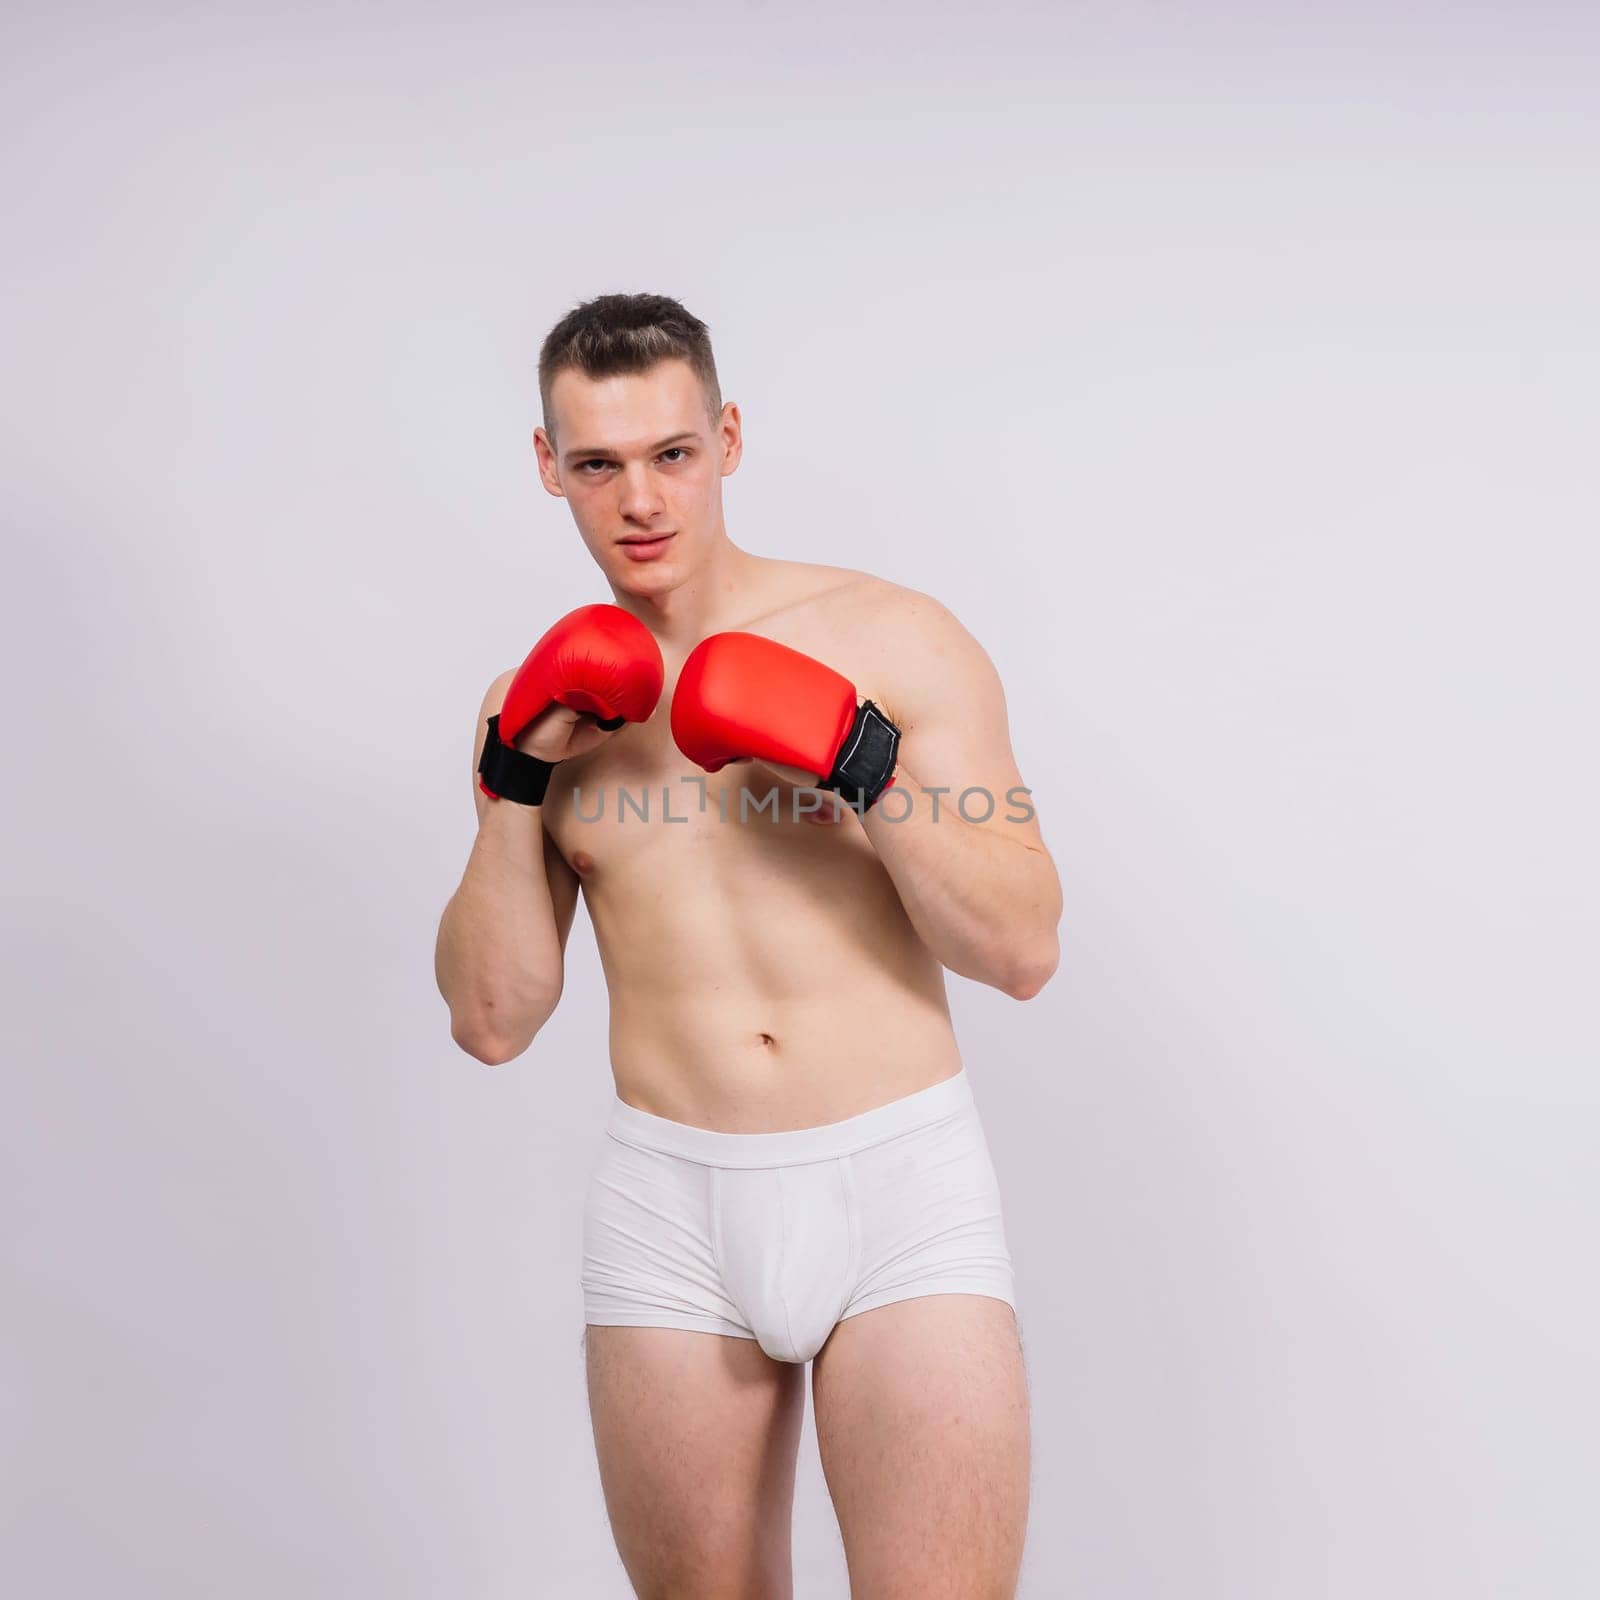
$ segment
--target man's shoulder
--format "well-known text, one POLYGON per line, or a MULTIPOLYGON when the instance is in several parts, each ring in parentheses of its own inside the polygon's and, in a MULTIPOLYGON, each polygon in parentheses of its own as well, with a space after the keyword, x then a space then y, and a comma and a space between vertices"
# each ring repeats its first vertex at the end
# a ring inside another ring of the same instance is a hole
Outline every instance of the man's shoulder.
POLYGON ((836 565, 795 560, 770 560, 768 568, 771 580, 760 616, 761 620, 810 618, 813 623, 830 623, 872 607, 891 603, 889 592, 897 587, 865 571, 836 565))
POLYGON ((949 607, 932 595, 907 585, 864 572, 854 574, 852 582, 838 591, 840 608, 850 608, 864 621, 869 621, 877 632, 903 639, 919 638, 931 640, 945 634, 965 631, 949 607))
POLYGON ((793 589, 795 603, 813 602, 832 611, 875 611, 891 617, 913 621, 920 616, 929 620, 948 612, 934 596, 865 570, 819 563, 788 561, 782 563, 793 589))
POLYGON ((849 670, 878 670, 891 658, 903 662, 926 657, 930 653, 959 659, 975 642, 951 610, 931 594, 863 570, 815 563, 784 563, 791 586, 787 600, 767 613, 762 625, 784 640, 849 670))

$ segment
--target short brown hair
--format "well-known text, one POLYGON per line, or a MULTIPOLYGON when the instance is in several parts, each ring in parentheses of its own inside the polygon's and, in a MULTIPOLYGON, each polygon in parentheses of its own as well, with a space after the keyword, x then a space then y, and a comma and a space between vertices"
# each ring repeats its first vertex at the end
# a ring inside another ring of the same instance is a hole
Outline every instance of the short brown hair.
POLYGON ((685 360, 700 379, 712 423, 721 415, 722 401, 707 325, 688 312, 678 300, 661 294, 602 294, 575 307, 552 328, 541 346, 538 373, 544 426, 554 445, 555 436, 550 399, 552 382, 560 372, 574 367, 593 379, 628 373, 643 373, 665 359, 685 360))

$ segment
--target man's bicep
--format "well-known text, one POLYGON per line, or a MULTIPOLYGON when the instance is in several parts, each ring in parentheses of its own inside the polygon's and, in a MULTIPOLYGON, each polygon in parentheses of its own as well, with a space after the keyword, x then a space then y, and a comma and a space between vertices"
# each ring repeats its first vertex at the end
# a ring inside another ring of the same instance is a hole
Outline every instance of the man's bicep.
POLYGON ((914 634, 894 657, 895 669, 885 688, 893 704, 886 707, 902 727, 900 759, 905 772, 924 788, 946 788, 950 792, 940 797, 941 816, 948 809, 975 825, 994 828, 1020 843, 1039 846, 1042 837, 1011 744, 1006 696, 994 663, 973 635, 945 608, 923 601, 912 615, 914 634))

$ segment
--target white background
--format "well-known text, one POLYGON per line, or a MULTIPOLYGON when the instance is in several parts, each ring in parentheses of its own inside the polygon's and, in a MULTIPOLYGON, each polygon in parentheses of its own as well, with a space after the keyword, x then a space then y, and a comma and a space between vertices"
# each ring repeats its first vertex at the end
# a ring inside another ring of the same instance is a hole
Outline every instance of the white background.
MULTIPOLYGON (((1058 978, 1027 1005, 952 978, 959 1030, 1002 1182, 1031 1378, 1036 1470, 1023 1595, 1188 1600, 1572 1598, 1597 1591, 1596 1203, 1595 496, 1600 28, 1581 7, 902 4, 590 7, 14 7, 0 25, 7 732, 3 1170, 5 1564, 28 1596, 457 1599, 628 1594, 604 1517, 583 1391, 577 1275, 581 1194, 609 1094, 602 976, 581 914, 562 1008, 522 1059, 492 1071, 455 1050, 431 971, 435 927, 470 848, 472 727, 481 690, 566 608, 607 596, 563 505, 539 489, 532 450, 538 341, 575 302, 606 290, 672 293, 711 325, 725 395, 744 411, 748 453, 725 492, 730 532, 751 550, 863 567, 943 598, 992 653, 1067 899, 1058 978)), ((796 1511, 797 1595, 844 1595, 843 1563, 808 1420, 796 1511)))

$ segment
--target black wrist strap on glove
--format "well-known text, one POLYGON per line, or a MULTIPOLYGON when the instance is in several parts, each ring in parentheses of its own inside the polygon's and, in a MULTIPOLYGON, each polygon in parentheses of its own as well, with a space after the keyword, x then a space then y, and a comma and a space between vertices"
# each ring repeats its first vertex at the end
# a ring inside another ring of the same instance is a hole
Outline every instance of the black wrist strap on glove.
POLYGON ((526 754, 503 742, 499 734, 499 713, 487 718, 488 730, 477 770, 488 791, 499 797, 527 805, 542 805, 555 764, 526 754))
POLYGON ((851 729, 840 749, 833 771, 818 787, 837 792, 847 803, 863 812, 872 806, 888 786, 893 776, 901 734, 899 728, 867 699, 858 709, 851 729))

